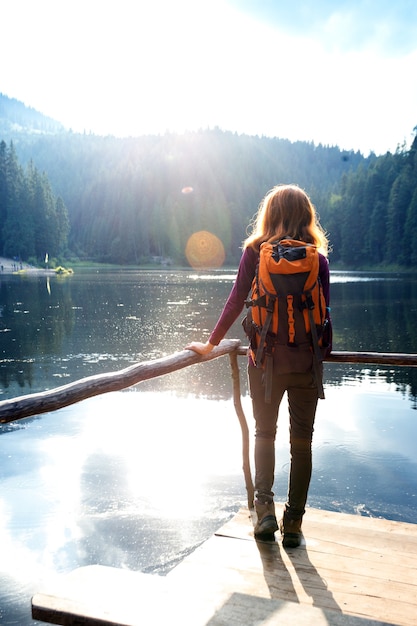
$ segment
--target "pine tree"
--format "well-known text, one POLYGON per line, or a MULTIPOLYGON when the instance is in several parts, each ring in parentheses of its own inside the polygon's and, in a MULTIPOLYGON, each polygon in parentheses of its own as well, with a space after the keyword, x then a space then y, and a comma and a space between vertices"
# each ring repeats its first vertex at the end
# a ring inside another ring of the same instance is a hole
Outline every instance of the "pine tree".
POLYGON ((25 179, 23 171, 18 162, 16 152, 12 142, 8 151, 7 164, 7 214, 4 226, 4 246, 3 251, 5 255, 17 260, 24 260, 31 256, 35 256, 34 237, 34 219, 29 209, 26 192, 25 179))
POLYGON ((56 200, 45 173, 41 175, 31 161, 25 173, 18 162, 17 155, 12 142, 8 151, 3 144, 0 145, 0 208, 3 227, 0 233, 0 238, 2 253, 17 260, 28 260, 31 256, 43 261, 47 252, 51 257, 60 254, 66 247, 69 228, 68 214, 62 199, 56 200))

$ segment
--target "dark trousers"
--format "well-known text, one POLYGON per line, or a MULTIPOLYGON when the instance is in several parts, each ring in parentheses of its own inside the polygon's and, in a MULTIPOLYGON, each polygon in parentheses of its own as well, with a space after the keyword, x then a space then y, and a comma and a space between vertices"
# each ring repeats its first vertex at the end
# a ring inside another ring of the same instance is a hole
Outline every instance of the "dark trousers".
POLYGON ((250 363, 248 368, 249 386, 255 422, 255 493, 259 502, 272 502, 274 494, 272 491, 275 467, 275 439, 277 427, 278 412, 284 393, 287 392, 289 416, 290 462, 287 502, 285 506, 286 515, 291 519, 298 520, 304 515, 312 469, 312 456, 311 447, 318 396, 312 373, 274 374, 271 403, 265 403, 265 388, 262 383, 263 371, 250 363))

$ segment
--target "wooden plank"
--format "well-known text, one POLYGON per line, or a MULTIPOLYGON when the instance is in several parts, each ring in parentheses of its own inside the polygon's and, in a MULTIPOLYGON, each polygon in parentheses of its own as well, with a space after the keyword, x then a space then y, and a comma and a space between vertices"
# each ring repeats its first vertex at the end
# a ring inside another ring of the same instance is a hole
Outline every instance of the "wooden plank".
MULTIPOLYGON (((369 552, 368 559, 379 560, 382 548, 384 562, 393 565, 398 564, 399 558, 406 568, 416 567, 417 543, 417 524, 398 523, 393 521, 356 515, 337 513, 316 509, 308 508, 303 524, 304 533, 308 539, 308 545, 313 548, 320 537, 322 551, 331 554, 337 549, 338 555, 351 556, 361 549, 369 552)), ((251 540, 254 536, 252 527, 248 522, 248 518, 254 523, 253 514, 242 508, 226 525, 216 532, 216 536, 226 536, 251 540)), ((277 517, 281 516, 278 504, 276 508, 277 517)))
POLYGON ((203 575, 206 594, 205 602, 210 605, 214 599, 229 590, 234 589, 251 596, 278 599, 309 605, 315 605, 331 611, 372 619, 410 626, 415 624, 417 604, 414 584, 396 582, 389 570, 385 578, 375 579, 375 571, 368 567, 365 553, 362 559, 341 558, 334 554, 322 561, 309 549, 300 549, 291 552, 282 550, 278 543, 270 544, 258 542, 259 558, 254 557, 253 543, 223 538, 216 538, 195 554, 174 573, 180 586, 203 575), (229 545, 224 545, 224 541, 229 541, 229 545))
POLYGON ((166 578, 115 568, 94 565, 80 568, 68 575, 58 578, 54 585, 49 588, 47 593, 36 594, 32 600, 32 618, 50 623, 62 625, 84 624, 90 626, 130 626, 134 623, 155 623, 142 620, 151 618, 150 612, 155 610, 155 603, 163 603, 166 595, 166 578))
POLYGON ((322 607, 347 614, 388 621, 394 624, 409 626, 416 623, 417 607, 417 526, 387 521, 308 509, 303 526, 307 539, 301 548, 284 551, 278 542, 255 542, 252 536, 252 524, 248 523, 248 512, 243 510, 227 525, 217 533, 217 539, 237 538, 226 547, 212 539, 192 555, 171 574, 179 577, 186 567, 192 570, 194 577, 198 571, 217 578, 214 585, 227 586, 231 582, 248 594, 318 605, 322 607), (253 555, 254 542, 259 551, 260 564, 253 555))
MULTIPOLYGON (((68 625, 82 624, 94 626, 180 623, 184 626, 236 626, 261 624, 270 626, 292 620, 300 626, 378 625, 415 626, 417 611, 417 525, 308 509, 303 524, 305 538, 301 547, 285 551, 279 541, 255 541, 253 534, 253 519, 248 509, 244 506, 237 515, 165 577, 160 577, 106 567, 93 566, 77 570, 64 579, 59 588, 35 595, 32 602, 33 617, 50 623, 68 625)), ((277 516, 282 507, 277 505, 277 516)))
MULTIPOLYGON (((230 594, 214 616, 210 618, 211 610, 206 616, 194 597, 189 600, 182 599, 180 604, 177 597, 172 599, 169 609, 164 604, 164 598, 157 596, 147 598, 142 609, 135 608, 135 617, 130 616, 127 621, 107 616, 102 619, 83 612, 81 605, 74 600, 58 600, 54 597, 38 594, 33 600, 41 605, 34 608, 33 618, 39 620, 63 626, 140 626, 147 624, 154 626, 162 626, 179 623, 183 626, 258 626, 278 626, 276 624, 295 623, 299 626, 396 626, 385 622, 362 619, 290 602, 250 596, 237 592, 230 594)), ((101 567, 102 575, 111 568, 101 567)))

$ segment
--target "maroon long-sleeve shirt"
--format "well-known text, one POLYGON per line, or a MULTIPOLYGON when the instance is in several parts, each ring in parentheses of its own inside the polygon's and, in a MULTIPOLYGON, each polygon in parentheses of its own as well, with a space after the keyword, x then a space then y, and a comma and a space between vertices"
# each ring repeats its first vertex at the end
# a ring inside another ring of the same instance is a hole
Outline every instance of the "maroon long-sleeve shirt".
MULTIPOLYGON (((233 287, 224 306, 223 310, 214 329, 211 334, 209 340, 212 345, 218 345, 232 325, 241 313, 251 288, 252 282, 255 275, 259 255, 252 247, 246 247, 241 258, 236 279, 233 287)), ((330 299, 329 286, 329 268, 327 258, 323 255, 319 253, 319 275, 322 285, 327 308, 328 306, 327 316, 330 323, 329 306, 330 299)))

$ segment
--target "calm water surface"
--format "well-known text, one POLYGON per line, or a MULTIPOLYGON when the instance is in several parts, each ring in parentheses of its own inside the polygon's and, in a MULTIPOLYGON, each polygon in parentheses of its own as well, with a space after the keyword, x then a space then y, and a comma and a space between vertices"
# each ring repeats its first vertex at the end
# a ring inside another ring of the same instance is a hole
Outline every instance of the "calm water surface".
MULTIPOLYGON (((0 505, 0 624, 35 625, 30 616, 30 595, 53 584, 56 575, 87 564, 100 564, 165 574, 236 512, 247 501, 241 467, 240 429, 232 406, 229 365, 227 357, 143 383, 131 389, 94 398, 56 412, 1 426, 0 505)), ((133 363, 177 352, 191 339, 205 338, 214 324, 234 279, 234 272, 198 273, 187 271, 132 271, 128 272, 83 272, 67 278, 0 276, 0 400, 45 390, 94 374, 119 370, 133 363)), ((314 443, 314 470, 308 502, 313 507, 417 523, 416 401, 417 391, 416 369, 325 364, 326 400, 319 402, 314 443)), ((334 348, 338 350, 367 350, 417 353, 417 280, 403 275, 332 273, 332 313, 335 329, 334 348)), ((279 419, 275 492, 278 501, 285 499, 288 464, 288 420, 284 406, 279 419)), ((241 376, 244 409, 252 430, 243 356, 241 376)), ((244 339, 239 322, 228 335, 244 339)))

